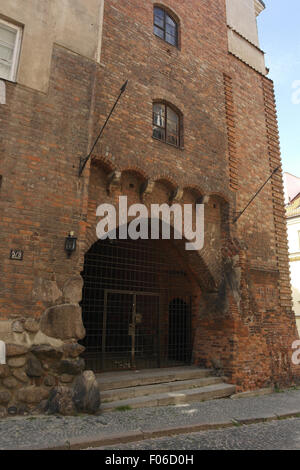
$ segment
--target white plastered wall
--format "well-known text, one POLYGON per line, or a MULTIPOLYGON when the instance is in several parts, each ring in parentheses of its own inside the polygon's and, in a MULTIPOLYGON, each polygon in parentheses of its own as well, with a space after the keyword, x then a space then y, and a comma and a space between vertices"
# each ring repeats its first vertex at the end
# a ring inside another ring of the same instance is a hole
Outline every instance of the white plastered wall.
POLYGON ((259 48, 259 43, 256 16, 265 8, 258 0, 226 0, 226 5, 228 32, 228 43, 229 51, 236 56, 261 73, 266 74, 264 54, 259 48))
POLYGON ((103 8, 104 0, 11 0, 0 3, 0 16, 7 20, 23 26, 23 33, 20 60, 17 76, 17 82, 28 87, 44 92, 48 89, 53 44, 57 43, 81 55, 96 61, 100 61, 100 56, 103 18, 103 8))

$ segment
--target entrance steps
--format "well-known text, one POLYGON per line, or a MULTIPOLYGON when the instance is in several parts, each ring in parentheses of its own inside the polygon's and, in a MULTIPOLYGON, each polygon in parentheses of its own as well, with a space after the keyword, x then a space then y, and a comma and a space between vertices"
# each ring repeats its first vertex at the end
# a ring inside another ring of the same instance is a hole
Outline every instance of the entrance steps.
POLYGON ((150 370, 118 372, 97 374, 97 380, 100 387, 102 404, 101 407, 102 411, 110 411, 118 409, 123 409, 184 404, 194 402, 227 397, 231 395, 235 392, 235 386, 224 383, 222 379, 213 375, 213 371, 206 369, 202 369, 194 366, 188 367, 175 367, 164 369, 154 369, 150 370))

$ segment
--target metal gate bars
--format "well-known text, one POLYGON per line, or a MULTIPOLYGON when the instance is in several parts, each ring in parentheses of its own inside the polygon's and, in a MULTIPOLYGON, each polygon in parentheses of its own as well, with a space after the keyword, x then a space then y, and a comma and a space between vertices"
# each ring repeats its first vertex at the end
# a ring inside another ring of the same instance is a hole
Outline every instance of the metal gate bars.
POLYGON ((83 319, 86 330, 86 336, 82 343, 86 348, 85 354, 86 366, 96 372, 112 370, 139 369, 173 366, 190 363, 192 350, 191 305, 191 283, 169 240, 100 240, 94 244, 86 254, 84 268, 82 274, 84 281, 82 304, 83 319))

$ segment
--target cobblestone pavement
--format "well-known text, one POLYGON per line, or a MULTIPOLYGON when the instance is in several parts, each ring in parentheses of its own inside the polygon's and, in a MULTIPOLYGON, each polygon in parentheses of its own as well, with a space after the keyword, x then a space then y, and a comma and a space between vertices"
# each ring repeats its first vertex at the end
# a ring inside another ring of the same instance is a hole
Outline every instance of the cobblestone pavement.
MULTIPOLYGON (((148 440, 126 445, 106 447, 105 450, 113 449, 116 450, 300 450, 300 419, 294 419, 280 420, 274 422, 240 426, 228 429, 202 432, 172 437, 148 440)), ((105 448, 99 448, 101 451, 105 448)))
MULTIPOLYGON (((0 450, 5 449, 32 448, 43 446, 53 446, 59 444, 65 444, 70 438, 85 438, 89 441, 96 437, 122 433, 140 431, 144 432, 159 429, 197 424, 228 422, 235 420, 254 419, 266 417, 276 419, 277 416, 291 413, 300 415, 300 390, 292 390, 281 393, 274 393, 270 395, 238 399, 220 399, 185 405, 158 407, 108 412, 95 417, 86 415, 74 417, 42 416, 34 416, 12 417, 0 419, 0 450)), ((248 432, 234 427, 231 431, 214 431, 225 436, 234 436, 236 432, 248 432)), ((276 429, 280 423, 275 423, 271 425, 276 429)))

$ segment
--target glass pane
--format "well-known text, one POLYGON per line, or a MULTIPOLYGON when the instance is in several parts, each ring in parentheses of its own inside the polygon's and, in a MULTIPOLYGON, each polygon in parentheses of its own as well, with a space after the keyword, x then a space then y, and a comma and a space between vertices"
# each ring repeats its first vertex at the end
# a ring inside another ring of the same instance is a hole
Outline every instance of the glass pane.
POLYGON ((16 30, 12 29, 7 26, 0 23, 0 78, 11 79, 11 69, 14 51, 16 38, 16 34, 17 34, 16 30))
POLYGON ((164 31, 156 26, 154 24, 154 34, 163 39, 164 39, 164 31))
POLYGON ((179 138, 179 118, 177 114, 170 108, 167 108, 167 142, 178 146, 179 138))
POLYGON ((165 141, 165 130, 163 128, 159 128, 154 126, 153 131, 153 137, 160 140, 165 141))
POLYGON ((154 10, 154 15, 161 18, 164 18, 164 12, 161 8, 155 7, 154 10))
POLYGON ((2 60, 6 62, 11 63, 13 57, 13 53, 14 49, 10 47, 5 46, 0 43, 0 60, 2 60))
POLYGON ((156 126, 165 127, 165 106, 161 104, 154 104, 153 109, 153 122, 156 126))
POLYGON ((177 136, 178 132, 178 128, 177 123, 175 123, 171 121, 168 120, 167 128, 167 132, 169 133, 176 134, 177 136))
POLYGON ((5 65, 7 64, 1 62, 1 59, 0 62, 0 78, 3 78, 8 80, 10 79, 11 67, 9 65, 5 65))
POLYGON ((0 44, 4 44, 13 48, 15 43, 17 31, 15 29, 9 28, 10 27, 0 23, 0 44))
POLYGON ((155 25, 163 29, 164 29, 164 19, 155 15, 154 18, 154 25, 155 25))
POLYGON ((166 27, 166 32, 173 36, 176 36, 176 28, 175 28, 172 26, 167 24, 166 27))
POLYGON ((177 135, 171 134, 167 134, 167 140, 168 144, 176 145, 177 148, 178 146, 178 139, 177 135))
POLYGON ((165 38, 166 42, 175 46, 177 45, 177 37, 169 34, 170 33, 166 33, 166 37, 165 38))
POLYGON ((172 108, 168 107, 167 108, 167 117, 169 122, 172 122, 178 124, 179 118, 177 114, 172 108))
POLYGON ((167 142, 173 145, 178 146, 178 136, 176 134, 172 134, 168 133, 167 136, 167 142))
POLYGON ((170 25, 176 28, 176 23, 170 16, 166 15, 166 24, 169 25, 170 25))

